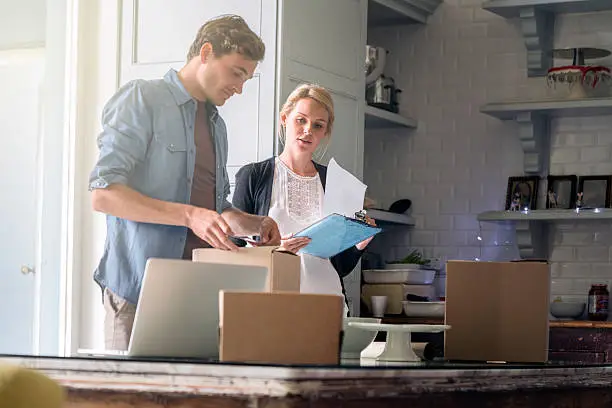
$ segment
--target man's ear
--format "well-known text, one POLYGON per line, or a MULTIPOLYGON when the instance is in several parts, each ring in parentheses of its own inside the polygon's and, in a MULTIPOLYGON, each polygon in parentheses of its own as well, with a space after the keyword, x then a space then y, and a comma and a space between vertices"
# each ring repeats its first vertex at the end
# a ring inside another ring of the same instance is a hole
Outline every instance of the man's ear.
POLYGON ((205 64, 207 62, 212 58, 214 57, 214 54, 213 49, 211 43, 207 42, 202 45, 202 46, 200 50, 200 55, 201 63, 205 64))

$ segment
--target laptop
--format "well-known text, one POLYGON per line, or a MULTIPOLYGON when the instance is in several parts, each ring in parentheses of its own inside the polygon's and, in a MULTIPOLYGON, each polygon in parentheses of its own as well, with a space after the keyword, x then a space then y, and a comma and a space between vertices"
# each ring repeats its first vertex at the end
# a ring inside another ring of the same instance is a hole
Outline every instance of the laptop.
POLYGON ((219 342, 219 290, 235 290, 257 292, 264 292, 267 280, 268 267, 258 266, 218 264, 185 260, 150 258, 147 262, 128 349, 124 351, 106 350, 79 350, 77 354, 92 356, 116 356, 139 357, 212 359, 218 358, 219 342))

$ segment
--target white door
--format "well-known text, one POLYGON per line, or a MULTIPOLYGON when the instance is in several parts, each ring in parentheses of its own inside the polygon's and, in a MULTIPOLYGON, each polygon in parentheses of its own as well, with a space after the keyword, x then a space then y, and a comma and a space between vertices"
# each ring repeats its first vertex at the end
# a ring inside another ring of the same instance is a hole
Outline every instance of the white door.
POLYGON ((35 338, 37 327, 35 319, 39 292, 36 287, 37 245, 40 221, 37 178, 39 161, 41 103, 39 92, 44 72, 44 50, 39 50, 0 51, 0 87, 2 94, 0 101, 0 136, 2 143, 0 166, 0 189, 2 196, 0 203, 0 304, 0 353, 30 354, 35 352, 35 338))

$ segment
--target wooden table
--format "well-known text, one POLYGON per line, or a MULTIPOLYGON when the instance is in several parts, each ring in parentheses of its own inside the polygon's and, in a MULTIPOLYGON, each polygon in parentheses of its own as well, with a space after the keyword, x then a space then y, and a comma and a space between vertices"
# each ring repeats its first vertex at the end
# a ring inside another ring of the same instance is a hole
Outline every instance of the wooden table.
POLYGON ((276 408, 297 407, 301 408, 382 407, 440 408, 485 407, 577 407, 593 408, 612 405, 612 366, 602 365, 583 366, 569 365, 503 365, 431 363, 414 363, 401 366, 382 366, 368 367, 356 365, 325 367, 296 367, 157 361, 138 361, 118 359, 49 358, 0 356, 1 360, 39 370, 60 382, 67 389, 68 401, 66 408, 180 408, 229 407, 276 408))

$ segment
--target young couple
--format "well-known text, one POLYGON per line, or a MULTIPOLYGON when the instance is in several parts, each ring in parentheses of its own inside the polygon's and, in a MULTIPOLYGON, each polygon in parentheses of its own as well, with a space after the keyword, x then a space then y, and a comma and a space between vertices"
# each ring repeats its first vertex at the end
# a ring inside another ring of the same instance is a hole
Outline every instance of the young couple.
MULTIPOLYGON (((227 200, 230 186, 226 169, 228 150, 226 126, 216 109, 236 93, 240 94, 246 81, 250 79, 265 53, 264 43, 248 26, 241 17, 230 15, 208 21, 199 30, 187 56, 187 62, 178 72, 170 69, 163 79, 132 81, 120 88, 105 106, 102 116, 103 129, 98 138, 99 158, 90 176, 89 186, 94 210, 107 214, 107 235, 103 254, 93 278, 102 287, 105 312, 105 347, 109 349, 127 349, 146 262, 150 257, 191 259, 192 249, 203 247, 238 250, 231 237, 255 235, 260 237, 257 245, 280 245, 295 253, 308 244, 308 238, 295 238, 291 235, 320 218, 327 169, 313 160, 317 153, 329 143, 334 120, 334 109, 330 94, 322 87, 306 84, 300 86, 291 93, 280 113, 284 149, 278 157, 245 166, 238 172, 232 206, 227 200)), ((352 271, 369 239, 328 260, 301 254, 301 292, 343 294, 342 278, 352 271)))

